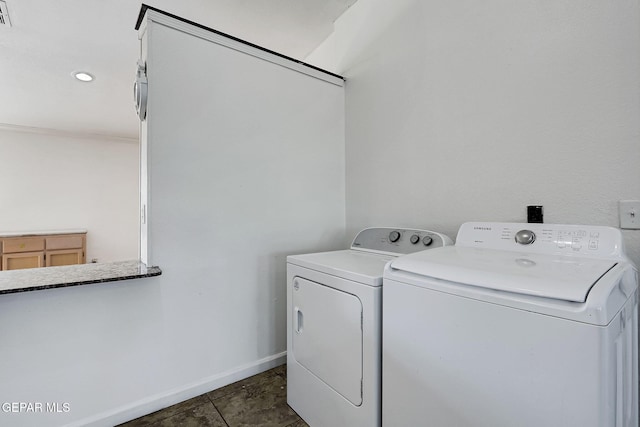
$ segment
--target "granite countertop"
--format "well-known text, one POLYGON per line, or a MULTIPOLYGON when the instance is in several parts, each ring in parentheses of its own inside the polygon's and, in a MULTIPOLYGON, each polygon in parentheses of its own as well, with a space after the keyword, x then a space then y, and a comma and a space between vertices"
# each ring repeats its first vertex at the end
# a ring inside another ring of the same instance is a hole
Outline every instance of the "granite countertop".
POLYGON ((148 267, 140 261, 124 261, 120 262, 98 263, 14 270, 0 272, 0 295, 5 294, 74 286, 158 276, 162 273, 159 267, 148 267))
POLYGON ((17 237, 23 237, 45 235, 70 234, 83 234, 87 233, 87 229, 54 229, 50 230, 39 230, 35 231, 31 230, 27 231, 8 231, 4 232, 0 231, 0 238, 17 237))

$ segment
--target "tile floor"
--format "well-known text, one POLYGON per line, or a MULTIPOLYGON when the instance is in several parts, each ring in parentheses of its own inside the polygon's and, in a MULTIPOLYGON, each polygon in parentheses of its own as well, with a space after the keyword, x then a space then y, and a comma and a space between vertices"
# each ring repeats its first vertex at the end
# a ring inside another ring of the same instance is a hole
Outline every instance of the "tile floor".
POLYGON ((120 425, 119 427, 139 427, 146 426, 169 427, 177 426, 192 427, 243 427, 254 426, 277 427, 309 427, 286 403, 286 364, 257 375, 196 397, 145 416, 120 425))

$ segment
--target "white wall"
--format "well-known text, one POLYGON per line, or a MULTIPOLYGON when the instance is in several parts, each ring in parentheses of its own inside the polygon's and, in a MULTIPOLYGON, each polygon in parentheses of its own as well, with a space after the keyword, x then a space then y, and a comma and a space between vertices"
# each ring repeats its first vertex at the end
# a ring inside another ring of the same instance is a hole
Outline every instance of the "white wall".
POLYGON ((157 281, 162 290, 166 322, 165 338, 172 361, 166 366, 165 380, 177 388, 243 365, 256 365, 265 358, 276 358, 283 364, 286 347, 286 255, 337 248, 343 244, 345 227, 344 90, 341 80, 335 84, 278 64, 277 57, 259 58, 262 52, 245 53, 207 40, 208 33, 182 26, 170 20, 165 25, 154 22, 147 27, 147 71, 149 83, 148 117, 142 133, 148 148, 148 241, 150 262, 164 269, 157 281), (193 29, 201 38, 186 34, 193 29))
POLYGON ((32 129, 6 127, 0 129, 0 212, 0 232, 55 229, 84 228, 88 230, 86 259, 88 263, 95 257, 99 262, 138 259, 138 142, 87 136, 69 135, 32 129))
MULTIPOLYGON (((617 202, 621 199, 640 199, 640 134, 639 63, 640 47, 638 2, 630 0, 603 2, 597 0, 517 1, 375 0, 360 0, 336 22, 336 32, 306 60, 346 76, 347 164, 347 225, 349 234, 364 226, 394 224, 438 229, 454 237, 460 224, 468 220, 526 221, 526 204, 544 204, 545 222, 618 226, 617 202)), ((628 251, 635 262, 640 265, 640 231, 624 231, 628 251)))

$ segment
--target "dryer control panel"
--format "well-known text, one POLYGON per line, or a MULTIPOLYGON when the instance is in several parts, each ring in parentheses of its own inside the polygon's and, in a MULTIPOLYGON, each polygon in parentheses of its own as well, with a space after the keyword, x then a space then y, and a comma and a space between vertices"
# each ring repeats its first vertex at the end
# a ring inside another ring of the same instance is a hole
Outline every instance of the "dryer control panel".
POLYGON ((411 253, 433 248, 451 245, 453 244, 452 240, 446 235, 433 231, 418 229, 412 229, 379 227, 380 228, 368 228, 359 232, 351 245, 351 249, 391 254, 398 255, 411 253))
POLYGON ((459 230, 456 242, 456 246, 477 247, 493 249, 549 254, 556 254, 619 258, 624 256, 621 231, 615 228, 603 226, 571 225, 524 223, 496 223, 470 222, 462 225, 459 230))

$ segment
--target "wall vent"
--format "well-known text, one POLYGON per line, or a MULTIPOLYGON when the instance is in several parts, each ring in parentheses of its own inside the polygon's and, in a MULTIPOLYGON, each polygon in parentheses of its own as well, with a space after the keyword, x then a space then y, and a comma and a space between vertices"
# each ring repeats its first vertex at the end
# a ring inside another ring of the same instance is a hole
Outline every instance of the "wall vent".
POLYGON ((5 1, 0 0, 0 26, 2 26, 11 27, 11 23, 9 17, 7 6, 5 1))

